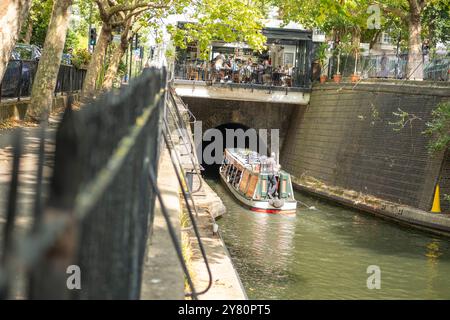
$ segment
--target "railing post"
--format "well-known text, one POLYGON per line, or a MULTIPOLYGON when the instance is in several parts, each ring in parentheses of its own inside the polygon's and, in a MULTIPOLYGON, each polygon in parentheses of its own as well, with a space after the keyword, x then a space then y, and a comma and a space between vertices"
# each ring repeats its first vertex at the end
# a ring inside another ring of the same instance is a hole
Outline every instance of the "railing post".
POLYGON ((70 92, 71 94, 74 90, 73 89, 73 78, 74 68, 72 65, 69 70, 70 70, 70 92))
POLYGON ((66 70, 65 66, 61 65, 60 67, 62 71, 61 81, 60 94, 62 95, 64 94, 64 90, 65 78, 66 75, 65 68, 66 70))
POLYGON ((23 62, 24 61, 20 60, 20 71, 18 85, 18 90, 17 101, 20 101, 21 94, 22 88, 22 80, 23 66, 23 62))

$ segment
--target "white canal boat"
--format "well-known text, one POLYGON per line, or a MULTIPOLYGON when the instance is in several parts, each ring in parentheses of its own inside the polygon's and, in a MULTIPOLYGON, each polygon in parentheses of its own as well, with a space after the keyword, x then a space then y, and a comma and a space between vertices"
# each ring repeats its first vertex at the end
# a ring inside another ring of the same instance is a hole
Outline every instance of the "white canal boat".
POLYGON ((253 151, 245 149, 225 149, 224 156, 224 160, 220 168, 220 175, 221 179, 237 200, 252 211, 268 213, 296 213, 297 202, 295 199, 290 174, 282 170, 274 171, 270 168, 268 158, 260 155, 253 151))

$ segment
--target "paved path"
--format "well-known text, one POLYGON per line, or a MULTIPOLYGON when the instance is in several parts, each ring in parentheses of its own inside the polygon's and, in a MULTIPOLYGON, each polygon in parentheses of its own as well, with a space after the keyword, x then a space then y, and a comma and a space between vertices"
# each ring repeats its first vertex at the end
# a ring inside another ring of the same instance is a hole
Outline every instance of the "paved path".
MULTIPOLYGON (((19 183, 16 222, 15 226, 19 235, 23 235, 28 230, 32 223, 33 208, 36 184, 37 180, 37 172, 39 145, 41 130, 38 126, 22 128, 23 136, 23 152, 20 165, 19 175, 19 183)), ((12 138, 13 134, 13 130, 4 130, 0 132, 0 256, 2 251, 3 231, 4 225, 6 221, 6 208, 8 200, 13 158, 12 138)), ((51 116, 50 123, 45 132, 45 152, 43 190, 44 198, 47 192, 47 189, 53 166, 53 162, 54 140, 56 129, 62 114, 51 116)), ((16 275, 18 280, 13 283, 17 286, 13 289, 13 295, 18 299, 22 299, 24 286, 22 273, 18 271, 16 275)))
MULTIPOLYGON (((155 215, 153 225, 153 231, 147 242, 147 248, 145 256, 141 294, 141 299, 148 300, 161 300, 174 299, 179 300, 184 299, 184 276, 171 239, 169 235, 167 225, 161 211, 160 203, 156 199, 155 210, 155 215)), ((181 209, 180 200, 178 192, 179 188, 177 179, 168 152, 165 148, 160 160, 158 172, 158 186, 162 195, 163 200, 179 239, 180 239, 180 215, 181 209)))
MULTIPOLYGON (((26 225, 31 218, 34 199, 34 192, 36 183, 40 133, 40 127, 28 127, 22 128, 23 136, 23 152, 20 167, 20 183, 19 185, 17 219, 19 225, 26 225)), ((0 133, 0 223, 4 222, 9 189, 9 185, 11 177, 13 154, 12 142, 13 131, 7 130, 0 133)), ((46 130, 45 147, 44 176, 44 192, 50 178, 53 165, 53 161, 54 141, 56 129, 60 119, 61 115, 51 117, 50 123, 46 130)))

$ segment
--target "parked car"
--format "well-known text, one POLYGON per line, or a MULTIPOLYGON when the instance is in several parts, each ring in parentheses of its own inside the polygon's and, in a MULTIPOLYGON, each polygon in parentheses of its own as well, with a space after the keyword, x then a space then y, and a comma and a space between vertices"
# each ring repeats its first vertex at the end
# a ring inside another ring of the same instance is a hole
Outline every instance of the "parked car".
POLYGON ((4 75, 1 86, 1 96, 10 97, 19 95, 19 89, 21 96, 25 96, 30 95, 31 91, 32 81, 37 68, 37 64, 41 56, 41 50, 36 45, 21 44, 17 44, 12 52, 11 57, 4 75))
POLYGON ((23 44, 17 44, 13 50, 12 57, 13 59, 18 60, 20 60, 39 61, 39 60, 41 56, 41 51, 39 47, 35 45, 23 44))

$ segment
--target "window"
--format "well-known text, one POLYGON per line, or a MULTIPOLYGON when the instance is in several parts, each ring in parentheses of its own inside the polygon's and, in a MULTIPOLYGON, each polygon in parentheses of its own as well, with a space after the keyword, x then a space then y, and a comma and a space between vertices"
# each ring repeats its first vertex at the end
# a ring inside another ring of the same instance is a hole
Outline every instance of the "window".
POLYGON ((321 36, 325 36, 325 32, 322 31, 318 29, 314 29, 313 31, 313 35, 321 36))
POLYGON ((382 43, 385 44, 391 44, 392 42, 392 37, 387 33, 383 33, 382 36, 382 43))
POLYGON ((288 65, 293 66, 294 62, 294 53, 285 53, 284 56, 284 65, 288 65))

